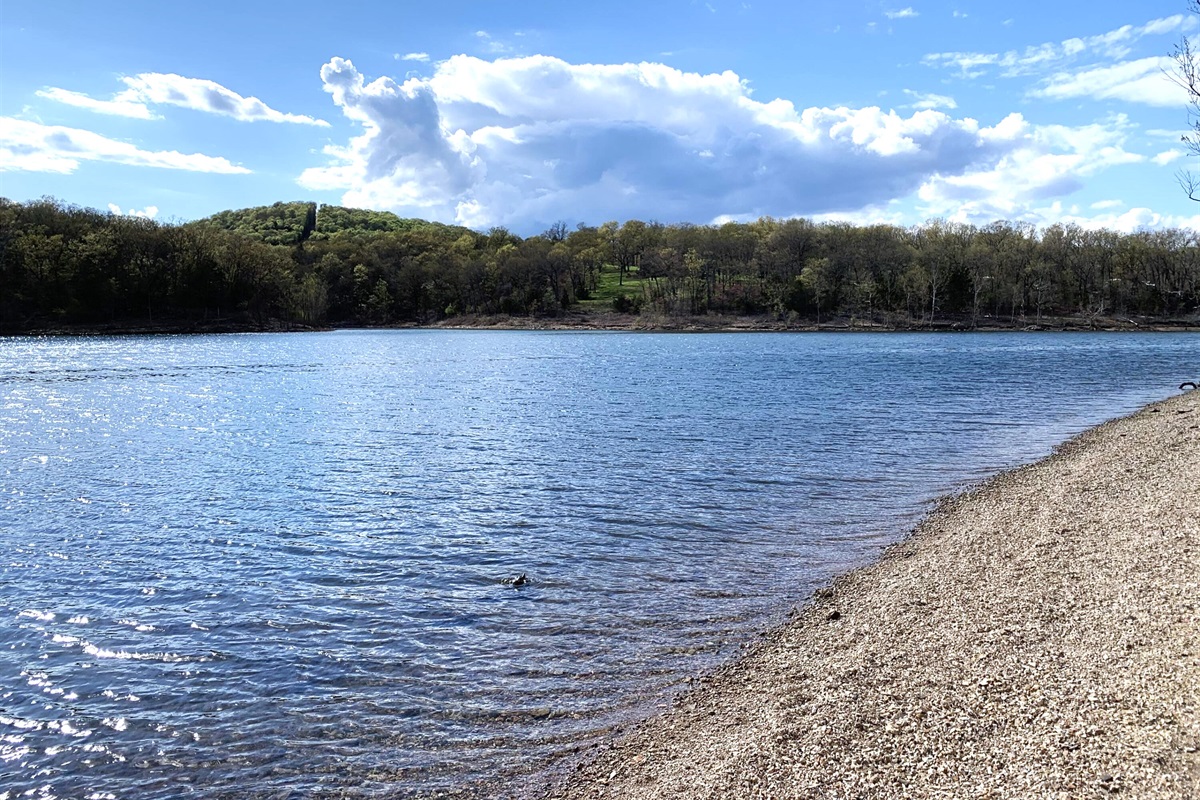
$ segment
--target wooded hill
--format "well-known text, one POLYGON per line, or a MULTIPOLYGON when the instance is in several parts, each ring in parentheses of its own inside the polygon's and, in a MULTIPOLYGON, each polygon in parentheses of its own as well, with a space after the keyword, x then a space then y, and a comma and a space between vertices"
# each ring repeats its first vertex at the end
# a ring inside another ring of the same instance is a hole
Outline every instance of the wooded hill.
POLYGON ((113 215, 44 198, 22 204, 0 198, 0 328, 10 332, 93 325, 136 327, 140 322, 181 327, 223 325, 227 327, 429 324, 460 316, 554 317, 577 312, 617 311, 652 315, 659 320, 715 314, 754 315, 791 324, 811 324, 834 319, 893 327, 1034 325, 1053 315, 1087 322, 1114 316, 1194 323, 1200 303, 1200 251, 1195 231, 1176 229, 1128 234, 1058 224, 1040 231, 1024 223, 996 222, 981 228, 938 220, 910 228, 770 219, 710 226, 632 221, 568 229, 563 223, 525 239, 497 227, 485 233, 378 212, 296 202, 227 212, 179 225, 113 215))
POLYGON ((314 238, 318 240, 338 235, 356 235, 391 232, 406 232, 418 229, 431 228, 446 232, 468 233, 468 229, 417 219, 401 218, 393 213, 316 204, 311 202, 278 202, 270 206, 224 211, 202 220, 196 224, 209 224, 225 230, 250 236, 268 244, 291 245, 302 243, 314 238))

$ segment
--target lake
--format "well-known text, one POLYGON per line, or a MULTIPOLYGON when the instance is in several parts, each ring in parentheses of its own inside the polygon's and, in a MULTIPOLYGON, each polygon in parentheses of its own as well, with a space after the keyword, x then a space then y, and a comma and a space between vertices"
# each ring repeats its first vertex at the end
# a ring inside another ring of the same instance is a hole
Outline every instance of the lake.
POLYGON ((657 334, 454 331, 348 331, 306 334, 0 339, 0 797, 410 797, 466 788, 551 762, 662 706, 691 677, 734 655, 755 631, 778 622, 830 576, 868 562, 912 527, 937 496, 1036 457, 1084 428, 1172 394, 1181 381, 1200 378, 1197 337, 1187 334, 657 334))

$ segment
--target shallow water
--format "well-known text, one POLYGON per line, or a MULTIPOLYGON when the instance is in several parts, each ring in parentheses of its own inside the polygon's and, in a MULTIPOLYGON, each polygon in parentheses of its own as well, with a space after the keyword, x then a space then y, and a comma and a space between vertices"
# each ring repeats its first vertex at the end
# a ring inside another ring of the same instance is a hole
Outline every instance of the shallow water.
POLYGON ((464 785, 565 752, 648 708, 688 676, 734 654, 749 633, 778 619, 828 576, 868 560, 912 526, 932 497, 1034 457, 1085 427, 1173 393, 1180 380, 1197 378, 1196 339, 1186 334, 784 334, 686 335, 388 331, 273 335, 0 339, 0 797, 163 798, 185 796, 410 796, 464 785), (502 582, 522 572, 532 581, 518 590, 502 582))

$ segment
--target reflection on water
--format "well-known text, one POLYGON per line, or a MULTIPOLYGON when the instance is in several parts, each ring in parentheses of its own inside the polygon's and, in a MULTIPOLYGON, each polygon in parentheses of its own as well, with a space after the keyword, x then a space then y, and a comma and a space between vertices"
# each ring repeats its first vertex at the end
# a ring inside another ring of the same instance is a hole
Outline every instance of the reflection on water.
POLYGON ((749 632, 775 620, 827 576, 863 562, 911 526, 933 496, 1006 466, 1038 457, 1075 431, 1169 393, 1194 366, 1195 346, 1187 335, 655 335, 462 332, 350 332, 334 334, 1 340, 0 348, 0 797, 136 797, 426 794, 520 768, 598 737, 695 672, 733 654, 749 632), (504 582, 522 572, 532 581, 518 588, 504 582))

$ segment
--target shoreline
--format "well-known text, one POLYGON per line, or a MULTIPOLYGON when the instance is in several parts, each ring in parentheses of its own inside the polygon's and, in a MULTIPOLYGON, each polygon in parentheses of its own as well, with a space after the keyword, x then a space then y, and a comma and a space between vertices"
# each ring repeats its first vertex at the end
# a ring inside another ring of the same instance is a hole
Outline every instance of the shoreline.
POLYGON ((557 317, 536 318, 528 317, 475 316, 448 319, 431 325, 405 326, 424 329, 594 331, 695 333, 780 332, 807 333, 950 333, 1023 332, 1200 332, 1200 321, 1188 319, 1111 317, 1047 316, 1039 321, 1024 319, 1007 321, 981 316, 973 326, 968 316, 950 315, 926 324, 890 324, 850 317, 834 317, 818 322, 812 319, 786 320, 764 315, 750 316, 712 315, 670 317, 656 314, 638 315, 609 312, 576 312, 557 317))
POLYGON ((672 706, 535 786, 545 798, 772 797, 1106 797, 1121 791, 1138 797, 1187 798, 1200 796, 1200 487, 1200 393, 1193 390, 1078 434, 1045 458, 943 499, 917 527, 872 564, 835 578, 787 622, 756 640, 740 655, 674 698, 672 706))
POLYGON ((33 325, 28 327, 0 328, 0 338, 31 336, 88 336, 326 332, 334 330, 438 330, 591 331, 667 333, 735 333, 740 332, 845 333, 1098 332, 1200 332, 1200 320, 1192 319, 1109 317, 1047 316, 1039 320, 1022 319, 1006 321, 983 317, 973 326, 968 318, 953 315, 925 324, 889 324, 840 316, 817 323, 810 319, 785 320, 770 316, 747 316, 713 315, 678 317, 576 311, 553 317, 529 317, 469 315, 425 323, 400 323, 379 326, 349 327, 309 325, 272 320, 252 323, 229 319, 201 321, 187 320, 152 322, 136 320, 110 323, 33 325))

